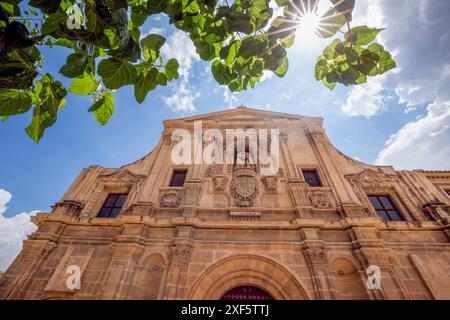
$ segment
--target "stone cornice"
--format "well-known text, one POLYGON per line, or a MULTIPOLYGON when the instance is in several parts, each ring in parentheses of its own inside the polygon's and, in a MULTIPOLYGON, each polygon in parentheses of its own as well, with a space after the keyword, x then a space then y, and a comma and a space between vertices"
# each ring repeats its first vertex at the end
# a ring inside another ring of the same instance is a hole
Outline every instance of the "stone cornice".
POLYGON ((299 230, 303 228, 319 228, 323 230, 346 230, 353 227, 375 227, 379 231, 439 231, 448 229, 449 224, 429 221, 415 222, 389 222, 387 223, 375 218, 348 218, 337 221, 327 221, 323 219, 298 219, 290 221, 207 221, 196 218, 179 217, 168 219, 157 219, 153 217, 133 216, 123 216, 116 218, 80 218, 47 214, 40 214, 32 218, 37 225, 44 222, 60 222, 67 225, 88 226, 119 227, 129 224, 141 224, 145 226, 160 228, 171 228, 179 226, 190 226, 199 229, 235 229, 246 230, 250 229, 259 230, 299 230))

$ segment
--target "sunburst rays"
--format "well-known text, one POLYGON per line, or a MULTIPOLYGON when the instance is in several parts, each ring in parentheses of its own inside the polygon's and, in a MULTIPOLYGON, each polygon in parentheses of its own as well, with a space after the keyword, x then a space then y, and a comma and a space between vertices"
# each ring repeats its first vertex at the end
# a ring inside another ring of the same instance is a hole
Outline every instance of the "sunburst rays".
POLYGON ((341 5, 345 0, 337 1, 334 6, 322 14, 319 11, 319 1, 315 0, 304 0, 300 1, 292 1, 289 5, 291 10, 285 10, 284 13, 285 17, 278 17, 282 23, 283 27, 269 32, 270 35, 273 35, 283 33, 298 32, 304 35, 313 36, 333 35, 336 31, 335 28, 340 27, 335 18, 337 14, 344 15, 353 10, 348 10, 348 12, 343 12, 337 13, 335 8, 341 5))

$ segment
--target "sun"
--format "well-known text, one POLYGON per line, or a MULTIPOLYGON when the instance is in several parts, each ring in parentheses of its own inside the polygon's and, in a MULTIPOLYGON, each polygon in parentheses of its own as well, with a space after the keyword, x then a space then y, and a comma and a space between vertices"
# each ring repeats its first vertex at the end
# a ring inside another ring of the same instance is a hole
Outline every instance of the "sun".
POLYGON ((313 39, 313 38, 317 37, 317 32, 320 26, 320 18, 316 12, 306 12, 305 14, 301 15, 298 19, 298 26, 297 35, 301 38, 313 39))

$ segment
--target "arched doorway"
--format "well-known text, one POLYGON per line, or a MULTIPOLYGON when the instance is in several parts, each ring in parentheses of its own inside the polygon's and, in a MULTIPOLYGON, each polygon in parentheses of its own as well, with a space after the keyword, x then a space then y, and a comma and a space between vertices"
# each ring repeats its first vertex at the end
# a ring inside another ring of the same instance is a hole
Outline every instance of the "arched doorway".
POLYGON ((303 287, 299 282, 286 268, 274 261, 265 257, 253 255, 237 255, 222 259, 209 266, 190 288, 186 296, 190 300, 219 300, 227 293, 234 288, 238 288, 243 286, 260 288, 270 295, 275 300, 307 300, 309 298, 303 287))
POLYGON ((257 301, 268 300, 275 300, 272 296, 264 290, 254 286, 239 286, 228 291, 222 296, 221 300, 235 300, 240 301, 253 300, 257 301))

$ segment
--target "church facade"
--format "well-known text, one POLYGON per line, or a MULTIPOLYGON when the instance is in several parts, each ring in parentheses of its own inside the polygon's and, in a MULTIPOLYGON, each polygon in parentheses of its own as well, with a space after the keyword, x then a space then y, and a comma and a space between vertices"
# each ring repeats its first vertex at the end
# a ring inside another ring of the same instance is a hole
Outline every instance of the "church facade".
POLYGON ((304 300, 323 299, 450 299, 450 172, 412 171, 396 171, 393 167, 368 165, 345 156, 332 145, 323 128, 323 119, 265 111, 241 107, 235 109, 164 122, 164 130, 158 143, 152 152, 136 162, 114 169, 95 166, 84 169, 50 213, 41 213, 32 218, 38 229, 25 240, 22 251, 0 280, 0 299, 220 299, 243 300, 284 299, 304 300), (204 129, 279 129, 279 170, 270 175, 262 174, 258 163, 206 164, 174 164, 171 157, 175 143, 171 135, 177 128, 191 131, 198 120, 204 129))

